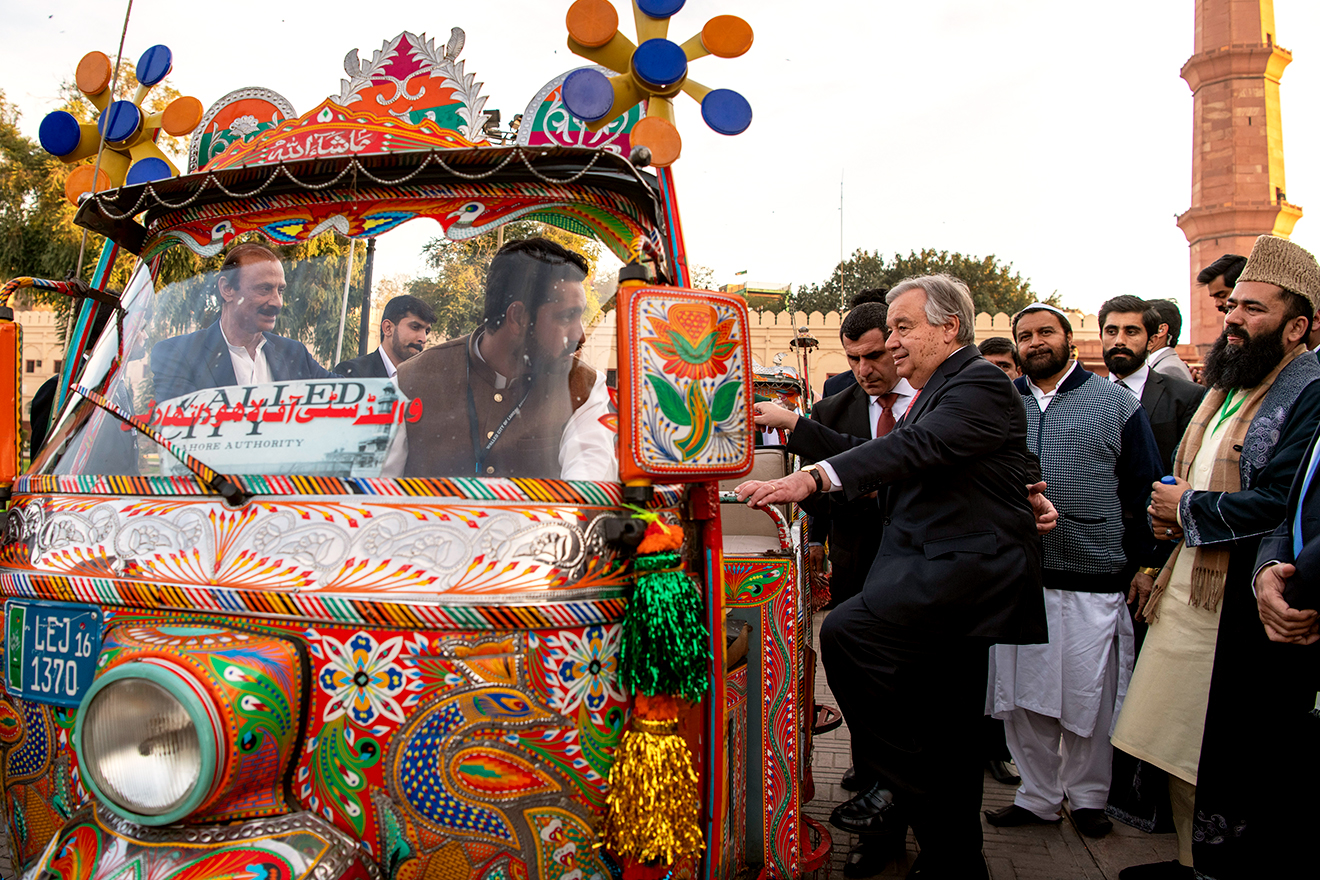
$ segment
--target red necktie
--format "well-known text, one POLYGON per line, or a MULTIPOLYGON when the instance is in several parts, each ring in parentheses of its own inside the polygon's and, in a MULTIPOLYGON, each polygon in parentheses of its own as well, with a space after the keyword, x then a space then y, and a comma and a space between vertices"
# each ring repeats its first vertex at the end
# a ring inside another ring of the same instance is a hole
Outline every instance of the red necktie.
POLYGON ((896 393, 891 392, 877 397, 881 407, 881 411, 877 419, 875 437, 883 437, 895 428, 896 421, 891 408, 900 395, 896 393))

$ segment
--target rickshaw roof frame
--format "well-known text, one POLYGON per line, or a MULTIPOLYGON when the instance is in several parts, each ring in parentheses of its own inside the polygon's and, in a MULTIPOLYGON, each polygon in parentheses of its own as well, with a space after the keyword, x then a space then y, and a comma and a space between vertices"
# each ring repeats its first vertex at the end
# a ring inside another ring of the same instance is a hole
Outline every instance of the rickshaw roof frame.
MULTIPOLYGON (((534 179, 550 185, 569 187, 582 183, 619 194, 637 207, 639 217, 647 220, 658 237, 667 235, 657 181, 615 153, 591 148, 509 146, 362 154, 210 170, 94 193, 83 200, 75 217, 75 224, 108 238, 135 255, 141 255, 152 227, 168 228, 170 214, 181 209, 275 195, 445 183, 510 183, 534 179)), ((659 274, 666 277, 670 270, 661 264, 659 274)))

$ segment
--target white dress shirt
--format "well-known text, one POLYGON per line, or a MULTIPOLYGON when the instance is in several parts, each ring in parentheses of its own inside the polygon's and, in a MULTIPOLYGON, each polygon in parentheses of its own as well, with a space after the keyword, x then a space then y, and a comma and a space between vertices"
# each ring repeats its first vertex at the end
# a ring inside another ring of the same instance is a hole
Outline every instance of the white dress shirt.
POLYGON ((1045 392, 1040 388, 1027 376, 1028 389, 1036 400, 1042 414, 1055 397, 1058 391, 1077 366, 1077 361, 1073 360, 1068 368, 1055 384, 1052 390, 1045 392))
MULTIPOLYGON (((1147 364, 1143 365, 1128 376, 1121 379, 1123 385, 1135 395, 1140 402, 1144 390, 1144 386, 1151 370, 1147 364)), ((1111 382, 1117 383, 1121 380, 1111 371, 1108 377, 1111 382)))
MULTIPOLYGON (((890 392, 898 395, 891 408, 892 414, 896 422, 902 419, 916 394, 916 390, 904 378, 900 378, 890 392)), ((873 440, 876 435, 876 428, 883 409, 879 399, 880 395, 870 396, 868 409, 870 433, 873 440)))
POLYGON ((221 324, 222 337, 228 348, 237 385, 258 385, 273 382, 264 350, 267 341, 264 333, 256 347, 256 353, 254 358, 244 346, 236 346, 229 341, 221 324))
POLYGON ((397 368, 387 355, 383 346, 379 346, 378 351, 387 371, 387 378, 394 378, 397 372, 397 368))

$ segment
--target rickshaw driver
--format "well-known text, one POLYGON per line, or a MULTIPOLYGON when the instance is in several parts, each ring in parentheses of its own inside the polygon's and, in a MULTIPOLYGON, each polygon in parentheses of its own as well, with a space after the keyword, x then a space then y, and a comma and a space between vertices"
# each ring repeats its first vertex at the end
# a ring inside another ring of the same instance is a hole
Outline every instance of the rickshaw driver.
POLYGON ((474 333, 431 348, 401 364, 395 378, 404 397, 422 402, 420 420, 405 424, 390 447, 381 476, 498 476, 603 480, 617 480, 616 435, 607 423, 612 412, 603 375, 584 363, 576 354, 586 339, 582 321, 587 302, 584 283, 589 267, 581 256, 549 240, 534 238, 507 243, 493 258, 487 277, 483 323, 474 333))
POLYGON ((302 343, 271 332, 282 309, 286 286, 283 266, 275 253, 260 244, 245 243, 232 248, 223 264, 216 284, 222 301, 220 319, 205 328, 155 344, 151 354, 154 398, 162 401, 207 388, 336 377, 320 365, 302 343))

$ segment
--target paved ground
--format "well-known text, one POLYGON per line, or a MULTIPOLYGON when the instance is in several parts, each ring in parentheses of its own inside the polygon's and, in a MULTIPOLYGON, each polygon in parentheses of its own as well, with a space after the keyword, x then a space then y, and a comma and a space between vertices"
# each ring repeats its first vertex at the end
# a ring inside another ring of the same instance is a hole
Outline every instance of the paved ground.
MULTIPOLYGON (((985 833, 985 853, 994 880, 1116 880, 1120 869, 1129 865, 1173 859, 1177 856, 1176 834, 1149 835, 1115 822, 1115 830, 1101 841, 1082 837, 1068 819, 1058 825, 1000 829, 989 825, 982 820, 985 833)), ((833 732, 816 738, 813 767, 817 798, 805 806, 803 811, 827 826, 832 807, 851 797, 838 783, 850 763, 848 730, 846 725, 833 732)), ((856 837, 829 826, 833 837, 830 877, 840 878, 846 854, 856 843, 856 837)), ((1012 802, 1015 789, 997 782, 986 773, 983 804, 986 809, 996 809, 1012 802)), ((890 866, 876 877, 903 877, 919 849, 909 833, 907 860, 890 866)), ((837 705, 828 688, 823 668, 817 668, 817 702, 837 705)), ((815 632, 818 637, 823 615, 815 616, 815 632)))

